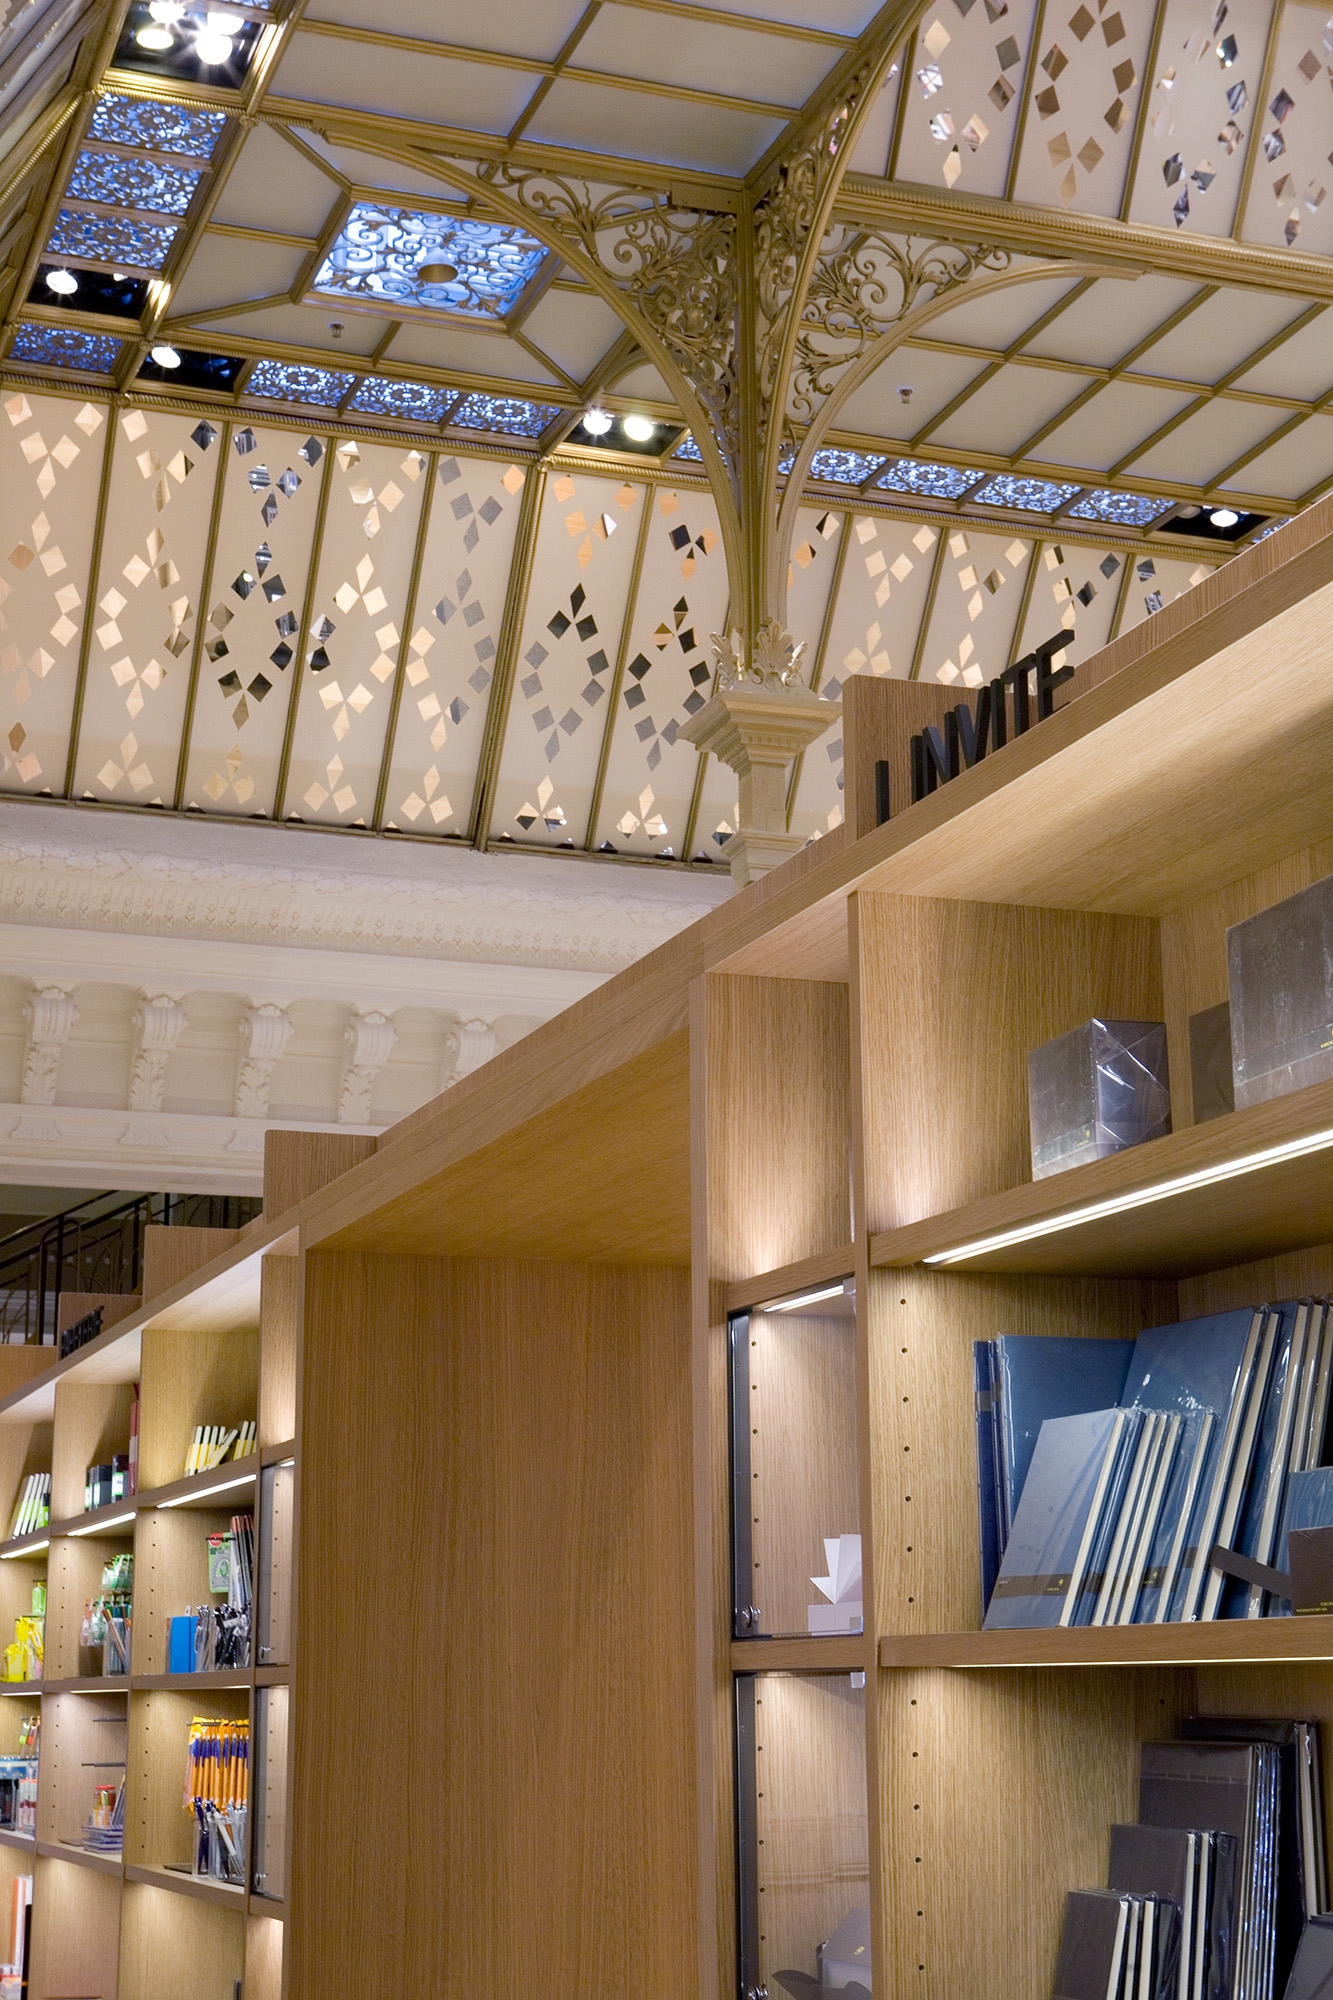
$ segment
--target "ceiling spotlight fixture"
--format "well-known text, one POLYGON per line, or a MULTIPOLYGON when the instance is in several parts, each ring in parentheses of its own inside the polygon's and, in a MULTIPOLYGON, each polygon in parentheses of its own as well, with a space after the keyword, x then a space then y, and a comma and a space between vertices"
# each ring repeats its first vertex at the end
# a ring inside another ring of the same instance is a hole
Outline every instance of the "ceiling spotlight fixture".
POLYGON ((458 268, 449 262, 437 261, 422 264, 418 267, 417 276, 424 285, 442 285, 454 282, 459 276, 458 268))
POLYGON ((646 443, 653 439, 658 427, 655 422, 641 415, 634 414, 622 418, 622 427, 626 435, 636 443, 646 443))
POLYGON ((611 430, 614 420, 610 413, 599 407, 593 407, 586 411, 582 420, 585 431, 594 436, 602 436, 611 430))
POLYGON ((151 360, 160 367, 167 369, 175 369, 181 365, 181 356, 175 348, 168 344, 158 344, 151 349, 151 360))
POLYGON ((185 10, 183 0, 149 0, 148 12, 154 21, 170 26, 179 21, 185 10))
POLYGON ((170 27, 159 21, 152 21, 137 31, 135 39, 139 46, 152 51, 163 52, 171 50, 175 45, 175 37, 170 27))
POLYGON ((1211 510, 1210 519, 1213 526, 1220 529, 1225 529, 1236 525, 1241 516, 1234 510, 1228 507, 1222 507, 1211 510))
POLYGON ((233 37, 243 29, 244 21, 240 16, 210 9, 205 27, 197 34, 194 45, 195 54, 205 66, 217 66, 230 60, 234 50, 233 37))
POLYGON ((71 296, 78 291, 78 281, 72 272, 64 268, 47 272, 45 283, 48 289, 59 296, 71 296))

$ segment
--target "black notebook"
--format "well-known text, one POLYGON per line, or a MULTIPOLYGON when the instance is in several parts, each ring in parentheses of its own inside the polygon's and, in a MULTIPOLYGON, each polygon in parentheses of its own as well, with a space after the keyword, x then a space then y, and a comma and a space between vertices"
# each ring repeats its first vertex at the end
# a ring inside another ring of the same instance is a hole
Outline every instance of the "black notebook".
POLYGON ((1060 1948, 1051 2000, 1117 2000, 1122 1990, 1128 1938, 1130 1899, 1109 1891, 1077 1890, 1067 1894, 1060 1948))
POLYGON ((1273 1985, 1279 1773, 1278 1753, 1273 1745, 1195 1741, 1144 1744, 1141 1753, 1140 1820, 1145 1825, 1217 1831, 1231 1836, 1236 1846, 1219 1849, 1216 1864, 1218 1913, 1235 1912, 1218 1943, 1229 1944, 1225 1983, 1219 1983, 1221 1968, 1215 1966, 1209 1990, 1221 2000, 1274 2000, 1273 1985))
POLYGON ((1284 2000, 1333 2000, 1333 1916, 1313 1917, 1307 1924, 1300 1941, 1284 2000))

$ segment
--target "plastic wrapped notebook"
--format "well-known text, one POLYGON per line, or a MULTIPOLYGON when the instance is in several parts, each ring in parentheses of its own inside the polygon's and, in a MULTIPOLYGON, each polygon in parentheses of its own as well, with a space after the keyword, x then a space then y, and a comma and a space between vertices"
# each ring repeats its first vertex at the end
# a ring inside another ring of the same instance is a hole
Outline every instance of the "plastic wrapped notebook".
POLYGON ((1142 1412, 1111 1409, 1047 1421, 1043 1424, 985 1621, 985 1629, 1072 1625, 1087 1585, 1094 1544, 1107 1504, 1125 1477, 1142 1422, 1142 1412))
POLYGON ((1277 1877, 1276 1862, 1280 1787, 1278 1750, 1271 1742, 1148 1742, 1141 1747, 1139 1819, 1144 1825, 1210 1830, 1231 1835, 1236 1842, 1235 1873, 1229 1886, 1221 1875, 1219 1855, 1219 1890, 1225 1899, 1229 1890, 1234 1904, 1235 1955, 1229 1983, 1219 1991, 1219 2000, 1274 2000, 1277 1877))

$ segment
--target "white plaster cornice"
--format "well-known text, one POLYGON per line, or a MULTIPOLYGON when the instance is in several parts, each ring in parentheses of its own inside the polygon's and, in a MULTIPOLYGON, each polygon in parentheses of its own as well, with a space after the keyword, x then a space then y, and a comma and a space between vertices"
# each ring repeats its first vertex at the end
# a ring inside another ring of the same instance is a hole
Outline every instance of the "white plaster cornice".
POLYGON ((262 1191, 264 1134, 270 1122, 279 1129, 378 1135, 380 1127, 323 1121, 273 1120, 167 1112, 144 1113, 73 1106, 0 1105, 0 1152, 7 1178, 18 1181, 26 1172, 38 1185, 117 1188, 130 1192, 174 1192, 185 1186, 198 1193, 258 1194, 262 1191))

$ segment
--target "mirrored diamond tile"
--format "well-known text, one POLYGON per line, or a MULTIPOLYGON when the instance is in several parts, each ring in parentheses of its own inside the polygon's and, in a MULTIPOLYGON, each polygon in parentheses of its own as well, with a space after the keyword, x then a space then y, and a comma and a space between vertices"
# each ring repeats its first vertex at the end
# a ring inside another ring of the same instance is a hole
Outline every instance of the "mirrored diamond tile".
POLYGON ((1147 526, 1174 507, 1176 502, 1169 498, 1099 489, 1087 493, 1068 511, 1072 518, 1109 521, 1128 526, 1147 526))
POLYGON ((458 315, 500 318, 514 306, 548 257, 545 247, 523 229, 366 201, 355 204, 313 281, 313 290, 326 296, 361 296, 401 306, 458 315))
POLYGON ((141 223, 129 217, 95 216, 61 207, 48 242, 48 254, 120 265, 147 271, 160 270, 177 235, 177 225, 141 223))
POLYGON ((836 448, 826 448, 816 452, 811 463, 809 476, 814 479, 834 483, 860 485, 884 462, 884 454, 867 454, 836 448))
POLYGON ((108 93, 97 100, 87 134, 93 140, 202 160, 210 159, 227 122, 225 112, 190 108, 154 100, 108 93))
POLYGON ((1080 490, 1078 483, 1052 482, 1006 474, 992 475, 971 497, 980 504, 1050 514, 1080 490))
POLYGON ((353 372, 329 370, 314 366, 286 363, 265 359, 256 364, 246 382, 243 393, 247 396, 333 408, 339 404, 355 379, 353 372))
POLYGON ((17 330, 10 351, 10 359, 54 367, 73 368, 100 374, 111 374, 122 349, 122 340, 109 336, 92 334, 65 327, 50 327, 33 323, 21 323, 17 330))
POLYGON ((468 396, 449 419, 452 426, 534 438, 539 436, 559 412, 560 406, 531 402, 517 398, 497 396, 478 392, 468 396))
POLYGON ((458 395, 458 390, 441 386, 395 380, 391 378, 368 377, 363 379, 348 406, 349 410, 397 416, 423 422, 438 423, 458 395))
POLYGON ((984 476, 979 470, 901 458, 889 466, 875 483, 882 489, 917 493, 940 499, 956 499, 984 476))
POLYGON ((184 215, 203 175, 203 168, 185 168, 145 159, 131 159, 86 149, 79 154, 66 189, 66 200, 73 202, 93 202, 176 216, 184 215))

